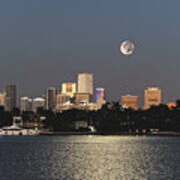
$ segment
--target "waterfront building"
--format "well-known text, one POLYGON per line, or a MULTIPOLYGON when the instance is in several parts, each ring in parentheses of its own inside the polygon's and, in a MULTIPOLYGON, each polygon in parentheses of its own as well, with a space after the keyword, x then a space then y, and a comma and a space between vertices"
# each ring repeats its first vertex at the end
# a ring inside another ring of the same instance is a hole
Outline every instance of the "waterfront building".
POLYGON ((62 83, 61 93, 66 95, 70 97, 71 98, 73 98, 75 96, 76 90, 76 83, 73 83, 69 82, 67 83, 62 83))
POLYGON ((89 73, 79 73, 78 76, 78 93, 90 93, 88 94, 93 95, 93 74, 89 73))
POLYGON ((38 98, 34 98, 33 101, 32 108, 33 106, 33 112, 37 112, 38 107, 39 108, 43 108, 44 110, 45 106, 45 99, 40 97, 36 97, 38 98))
POLYGON ((131 108, 135 110, 139 109, 138 108, 138 96, 134 96, 127 94, 129 95, 121 96, 122 107, 125 108, 131 108))
POLYGON ((13 125, 17 127, 22 127, 23 125, 23 120, 21 116, 13 116, 13 125))
POLYGON ((32 111, 32 99, 27 97, 21 97, 20 102, 20 108, 21 112, 26 111, 32 111))
POLYGON ((161 102, 161 92, 160 88, 156 87, 149 87, 145 90, 144 97, 144 109, 148 109, 149 108, 153 105, 158 106, 161 102))
POLYGON ((46 89, 45 97, 46 101, 46 109, 52 109, 53 110, 56 106, 57 91, 55 87, 50 87, 46 89))
POLYGON ((5 106, 5 93, 3 92, 1 93, 0 94, 0 106, 5 106))
POLYGON ((6 86, 5 91, 5 110, 9 111, 13 110, 14 107, 15 109, 16 105, 16 85, 12 85, 10 84, 6 86))
POLYGON ((74 129, 78 130, 82 128, 87 129, 88 127, 88 122, 84 120, 78 120, 80 121, 76 121, 72 122, 74 123, 74 129))

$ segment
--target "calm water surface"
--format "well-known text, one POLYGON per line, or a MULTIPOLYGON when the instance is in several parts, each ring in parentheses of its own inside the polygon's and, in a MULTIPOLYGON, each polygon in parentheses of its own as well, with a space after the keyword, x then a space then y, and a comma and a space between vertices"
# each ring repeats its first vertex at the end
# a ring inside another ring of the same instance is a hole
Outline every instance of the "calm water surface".
POLYGON ((92 180, 109 180, 113 179, 128 180, 180 180, 180 137, 143 137, 99 136, 42 136, 37 137, 6 137, 0 138, 0 180, 54 180, 65 179, 69 180, 73 179, 92 180))

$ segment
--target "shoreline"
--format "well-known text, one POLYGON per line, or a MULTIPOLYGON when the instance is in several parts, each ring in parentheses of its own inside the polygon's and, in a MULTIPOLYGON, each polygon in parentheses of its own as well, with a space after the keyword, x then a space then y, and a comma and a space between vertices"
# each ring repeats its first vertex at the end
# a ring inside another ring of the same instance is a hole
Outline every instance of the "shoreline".
POLYGON ((173 132, 167 131, 169 132, 164 132, 148 133, 139 133, 125 132, 109 133, 100 133, 84 132, 41 132, 40 131, 39 136, 67 136, 82 135, 82 136, 87 135, 92 135, 109 136, 180 136, 180 132, 173 132))

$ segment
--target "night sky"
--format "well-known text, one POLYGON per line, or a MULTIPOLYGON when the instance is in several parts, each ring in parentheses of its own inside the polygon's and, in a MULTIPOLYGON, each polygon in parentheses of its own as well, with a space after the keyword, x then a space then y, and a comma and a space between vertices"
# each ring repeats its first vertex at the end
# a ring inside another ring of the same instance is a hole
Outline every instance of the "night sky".
POLYGON ((143 104, 144 89, 149 86, 159 86, 163 92, 163 102, 175 101, 180 95, 180 19, 180 1, 176 0, 153 0, 149 1, 139 0, 92 0, 88 1, 84 0, 32 0, 28 1, 22 0, 0 0, 0 58, 1 62, 0 69, 0 86, 2 91, 6 83, 16 83, 18 90, 18 95, 34 97, 42 95, 46 87, 51 86, 59 87, 62 82, 71 81, 76 81, 78 72, 90 72, 95 74, 95 87, 104 87, 106 91, 106 96, 108 100, 119 100, 121 96, 128 92, 132 94, 140 96, 140 104, 143 104), (135 51, 133 55, 127 57, 122 55, 118 49, 123 40, 131 40, 135 45, 135 51))

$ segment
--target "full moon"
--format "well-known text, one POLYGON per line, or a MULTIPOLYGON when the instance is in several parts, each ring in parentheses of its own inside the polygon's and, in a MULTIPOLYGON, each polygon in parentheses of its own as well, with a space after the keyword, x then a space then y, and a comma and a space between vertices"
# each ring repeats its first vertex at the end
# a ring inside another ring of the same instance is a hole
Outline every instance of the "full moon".
POLYGON ((127 40, 123 42, 120 46, 120 50, 122 54, 127 55, 131 55, 134 51, 134 44, 131 42, 127 40))

